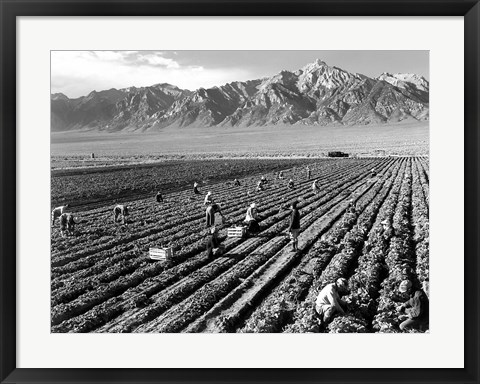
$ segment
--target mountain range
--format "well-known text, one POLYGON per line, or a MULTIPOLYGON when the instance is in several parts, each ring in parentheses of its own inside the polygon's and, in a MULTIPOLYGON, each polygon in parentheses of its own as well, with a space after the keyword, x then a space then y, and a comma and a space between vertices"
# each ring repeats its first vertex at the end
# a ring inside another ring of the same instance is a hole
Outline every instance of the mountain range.
POLYGON ((62 93, 51 94, 51 131, 64 131, 76 129, 92 129, 112 132, 121 131, 150 131, 169 126, 178 127, 192 126, 197 127, 217 126, 230 127, 242 126, 287 125, 351 125, 380 124, 404 121, 421 121, 429 119, 429 82, 417 74, 384 73, 375 78, 349 72, 317 60, 296 71, 283 71, 271 77, 242 82, 238 81, 212 88, 200 88, 194 91, 180 89, 173 85, 164 83, 146 87, 134 87, 91 92, 89 95, 74 99, 69 98, 62 93))

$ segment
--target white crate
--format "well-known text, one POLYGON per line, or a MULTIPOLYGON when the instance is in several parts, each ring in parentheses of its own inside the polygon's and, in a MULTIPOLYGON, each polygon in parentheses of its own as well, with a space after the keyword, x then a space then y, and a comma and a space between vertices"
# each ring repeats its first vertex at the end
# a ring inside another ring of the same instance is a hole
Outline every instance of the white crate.
POLYGON ((238 227, 231 227, 227 229, 227 237, 240 237, 240 238, 244 236, 246 232, 246 228, 245 226, 242 226, 238 227))
POLYGON ((154 260, 158 260, 165 261, 173 257, 174 252, 172 247, 165 247, 161 248, 155 247, 150 247, 149 250, 149 255, 150 259, 154 260))

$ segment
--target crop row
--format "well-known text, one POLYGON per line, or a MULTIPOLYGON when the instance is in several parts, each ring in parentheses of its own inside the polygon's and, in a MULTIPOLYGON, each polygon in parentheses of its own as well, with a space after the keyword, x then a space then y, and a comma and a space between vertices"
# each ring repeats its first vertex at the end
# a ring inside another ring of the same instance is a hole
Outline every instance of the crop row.
POLYGON ((378 304, 377 311, 372 324, 374 330, 384 333, 397 332, 398 320, 398 315, 396 311, 396 306, 400 302, 405 302, 408 298, 408 294, 399 292, 398 287, 403 280, 408 279, 415 282, 415 255, 412 246, 411 209, 412 185, 412 162, 409 158, 409 163, 402 184, 399 198, 393 219, 393 235, 390 242, 390 247, 385 259, 386 264, 388 268, 388 277, 382 282, 378 304))
MULTIPOLYGON (((342 241, 342 246, 339 252, 334 255, 327 266, 322 272, 319 278, 315 280, 304 302, 298 307, 294 316, 294 323, 288 326, 284 331, 293 333, 304 332, 319 332, 319 325, 314 310, 314 303, 318 294, 326 285, 335 281, 341 277, 347 278, 349 270, 354 266, 355 261, 359 256, 365 241, 368 237, 377 218, 379 211, 384 204, 383 200, 376 199, 372 204, 359 218, 358 223, 345 237, 342 241)), ((402 174, 402 168, 395 180, 399 180, 402 174)), ((357 331, 362 331, 363 327, 357 327, 357 331)))
MULTIPOLYGON (((293 314, 296 307, 304 298, 313 281, 327 265, 335 253, 339 252, 341 245, 341 241, 374 199, 379 200, 380 204, 389 188, 390 180, 382 177, 366 195, 356 201, 356 213, 346 212, 340 221, 318 240, 305 256, 299 266, 284 278, 282 282, 255 310, 248 319, 240 332, 280 332, 285 325, 293 321, 293 314)), ((399 163, 395 163, 393 173, 397 174, 399 163)))
MULTIPOLYGON (((133 329, 135 325, 145 323, 148 319, 152 319, 165 310, 169 305, 164 305, 166 294, 164 290, 152 298, 154 304, 143 311, 144 315, 137 315, 137 318, 134 324, 122 324, 120 329, 123 331, 133 329), (138 317, 139 316, 142 318, 139 321, 138 317)), ((199 274, 191 276, 179 282, 179 286, 176 290, 176 294, 170 296, 176 301, 187 296, 194 291, 193 287, 200 285, 207 284, 216 273, 212 274, 206 273, 203 271, 198 271, 199 274)), ((286 223, 280 222, 268 229, 271 234, 261 233, 252 243, 252 252, 267 239, 279 233, 286 227, 286 223)), ((330 197, 326 197, 313 205, 303 205, 302 212, 315 212, 315 211, 319 205, 330 199, 330 197)), ((127 314, 126 318, 132 318, 132 314, 127 314)), ((270 248, 270 253, 274 252, 274 248, 270 248)), ((210 268, 210 265, 203 267, 206 269, 210 268)), ((238 258, 235 258, 234 262, 238 262, 238 258)), ((238 252, 234 252, 234 254, 238 254, 238 252)), ((118 321, 122 322, 122 318, 118 321)), ((223 261, 218 262, 223 263, 223 261)))
MULTIPOLYGON (((143 281, 147 277, 156 276, 162 269, 161 265, 156 264, 148 267, 141 271, 137 271, 131 275, 121 280, 125 280, 130 281, 122 283, 122 288, 117 288, 118 282, 116 281, 114 282, 114 286, 109 289, 107 285, 107 290, 111 292, 106 297, 102 297, 105 292, 99 292, 97 291, 93 292, 93 296, 99 298, 94 300, 88 304, 88 309, 85 305, 85 301, 89 301, 87 297, 83 297, 79 298, 80 308, 75 309, 71 314, 78 314, 85 311, 97 304, 99 299, 101 301, 117 294, 117 292, 122 291, 131 287, 132 281, 135 286, 139 280, 143 281), (142 275, 146 273, 146 275, 141 277, 142 278, 135 276, 140 274, 142 275)), ((72 305, 72 303, 68 303, 65 310, 64 310, 59 313, 67 313, 71 311, 71 308, 75 308, 75 305, 72 305)))

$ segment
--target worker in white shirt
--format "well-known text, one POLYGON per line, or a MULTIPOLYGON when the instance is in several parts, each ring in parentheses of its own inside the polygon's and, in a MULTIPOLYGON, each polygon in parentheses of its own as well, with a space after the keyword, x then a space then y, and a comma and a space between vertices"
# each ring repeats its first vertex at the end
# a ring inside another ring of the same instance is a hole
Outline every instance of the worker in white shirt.
POLYGON ((317 178, 316 181, 315 179, 312 185, 312 192, 315 194, 317 194, 319 189, 318 186, 317 182, 318 182, 317 178))
POLYGON ((258 223, 258 217, 256 205, 255 203, 252 203, 247 210, 246 217, 244 222, 247 224, 247 229, 250 234, 257 233, 260 229, 258 223))
POLYGON ((205 197, 204 201, 204 205, 209 206, 214 204, 214 200, 212 196, 212 192, 210 191, 208 191, 205 197))
POLYGON ((346 307, 346 303, 340 298, 340 294, 348 292, 348 281, 344 278, 338 278, 335 283, 327 284, 320 292, 315 303, 315 309, 323 323, 327 324, 331 321, 334 314, 336 313, 345 314, 346 307))
POLYGON ((51 227, 52 225, 52 228, 57 217, 58 219, 62 214, 66 212, 66 211, 69 206, 69 204, 65 204, 64 206, 60 206, 53 209, 51 215, 51 227))

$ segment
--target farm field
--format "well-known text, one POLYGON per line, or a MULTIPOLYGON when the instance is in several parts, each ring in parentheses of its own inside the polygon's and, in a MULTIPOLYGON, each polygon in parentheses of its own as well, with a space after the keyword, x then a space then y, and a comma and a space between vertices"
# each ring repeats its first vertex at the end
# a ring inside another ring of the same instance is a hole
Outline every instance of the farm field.
MULTIPOLYGON (((321 332, 339 333, 352 332, 399 332, 395 306, 409 299, 397 289, 402 280, 409 279, 417 289, 429 274, 429 170, 427 157, 386 157, 348 159, 299 159, 259 166, 231 165, 227 180, 202 177, 201 192, 210 190, 230 223, 241 223, 249 204, 254 201, 259 209, 261 231, 256 235, 243 238, 227 238, 227 225, 221 227, 220 236, 225 246, 225 254, 208 260, 205 250, 205 210, 202 195, 195 195, 183 182, 200 172, 194 169, 179 172, 179 185, 172 179, 163 204, 155 203, 153 196, 138 195, 138 190, 148 193, 153 185, 141 180, 141 186, 122 196, 131 208, 129 225, 114 224, 112 210, 116 194, 101 199, 107 188, 81 182, 95 175, 76 173, 75 185, 82 185, 91 195, 92 202, 74 208, 79 223, 74 237, 62 238, 57 224, 52 230, 51 251, 51 332, 133 332, 137 333, 176 332, 284 332, 288 333, 321 332), (346 316, 336 316, 326 329, 320 330, 313 312, 313 304, 319 290, 340 277, 347 278, 349 285, 349 310, 346 316), (298 252, 292 251, 287 234, 289 210, 284 207, 296 199, 302 216, 298 252), (148 259, 148 247, 162 244, 172 246, 176 253, 168 263, 148 259), (269 181, 265 191, 253 192, 260 175, 265 175, 269 181), (295 180, 294 190, 287 189, 286 181, 274 177, 281 168, 286 178, 295 180), (356 213, 347 211, 349 199, 355 200, 356 213), (319 193, 310 190, 313 179, 318 179, 319 193), (312 179, 307 180, 305 170, 307 163, 312 170, 312 179), (383 232, 381 223, 386 220, 391 230, 383 232), (236 176, 242 185, 236 187, 230 182, 236 176), (369 174, 372 168, 378 173, 374 178, 369 174)), ((52 203, 65 201, 71 173, 52 174, 52 203)))

